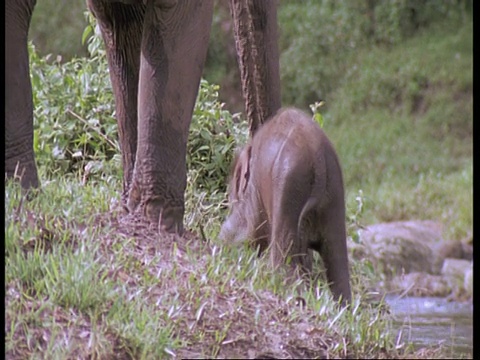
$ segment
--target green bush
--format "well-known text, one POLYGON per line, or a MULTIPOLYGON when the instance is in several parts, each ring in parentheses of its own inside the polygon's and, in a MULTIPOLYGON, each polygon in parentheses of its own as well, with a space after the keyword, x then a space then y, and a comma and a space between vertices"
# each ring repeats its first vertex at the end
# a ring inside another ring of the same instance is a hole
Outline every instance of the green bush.
POLYGON ((63 64, 57 61, 50 62, 48 56, 44 58, 40 57, 35 50, 34 45, 29 44, 34 107, 34 148, 37 158, 38 165, 45 168, 47 176, 59 172, 74 172, 83 171, 88 163, 114 159, 120 165, 119 159, 115 156, 118 152, 117 134, 114 103, 105 55, 101 53, 96 54, 90 58, 75 58, 63 64))
POLYGON ((205 80, 201 80, 199 92, 194 111, 187 148, 187 164, 189 169, 194 172, 197 180, 197 188, 212 194, 217 191, 225 193, 227 179, 234 153, 235 148, 246 141, 248 130, 246 121, 239 121, 238 117, 223 109, 223 104, 218 101, 219 85, 211 85, 205 80))
MULTIPOLYGON (((98 35, 89 37, 90 58, 74 58, 68 62, 50 61, 50 57, 40 57, 32 43, 29 44, 32 82, 35 112, 34 131, 34 147, 39 167, 43 168, 47 176, 56 174, 77 173, 83 176, 88 173, 90 179, 98 179, 108 175, 121 176, 121 164, 114 101, 103 43, 98 35)), ((208 193, 222 192, 226 191, 226 182, 236 143, 245 141, 248 130, 245 122, 234 121, 236 117, 223 109, 223 105, 218 100, 218 86, 209 84, 202 79, 193 116, 187 150, 187 164, 197 188, 208 193)), ((94 23, 84 31, 83 38, 87 38, 93 33, 94 23)))

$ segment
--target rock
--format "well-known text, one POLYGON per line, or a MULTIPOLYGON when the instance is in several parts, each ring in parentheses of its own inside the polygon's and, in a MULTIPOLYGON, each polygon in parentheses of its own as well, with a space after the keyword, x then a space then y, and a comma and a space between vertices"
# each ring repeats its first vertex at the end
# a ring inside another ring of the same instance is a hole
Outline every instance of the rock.
POLYGON ((454 241, 444 241, 434 245, 433 250, 436 258, 434 264, 434 268, 435 273, 440 273, 443 263, 446 258, 458 259, 473 260, 473 246, 466 242, 454 241))
POLYGON ((466 294, 468 297, 472 297, 473 295, 473 265, 471 268, 466 271, 464 281, 464 287, 466 294))
POLYGON ((352 259, 360 260, 367 259, 372 263, 374 269, 383 275, 380 283, 376 285, 386 290, 393 291, 412 296, 446 296, 456 299, 471 299, 473 292, 473 235, 462 241, 444 241, 442 235, 442 224, 432 221, 404 221, 375 224, 358 231, 358 241, 354 243, 351 238, 348 242, 349 252, 352 259))
POLYGON ((460 297, 463 295, 467 295, 472 294, 473 288, 473 262, 467 260, 446 258, 444 262, 441 273, 449 283, 453 290, 455 296, 460 297))
POLYGON ((447 280, 442 276, 416 272, 394 277, 388 284, 389 291, 392 291, 404 295, 412 296, 416 297, 429 296, 445 297, 449 295, 452 290, 447 280))
POLYGON ((470 261, 461 259, 457 259, 447 258, 445 260, 441 271, 442 275, 451 276, 463 279, 465 275, 466 271, 473 267, 473 263, 470 261))
POLYGON ((383 272, 390 278, 397 274, 407 274, 413 272, 435 273, 437 259, 432 249, 434 244, 442 240, 442 224, 432 221, 405 221, 403 222, 395 222, 375 224, 367 227, 359 232, 359 239, 364 248, 362 252, 357 246, 352 246, 351 252, 353 259, 360 255, 368 258, 378 270, 383 272))
POLYGON ((463 283, 466 274, 469 270, 473 269, 473 262, 467 260, 447 258, 444 262, 442 267, 441 274, 449 278, 454 278, 461 281, 463 283))

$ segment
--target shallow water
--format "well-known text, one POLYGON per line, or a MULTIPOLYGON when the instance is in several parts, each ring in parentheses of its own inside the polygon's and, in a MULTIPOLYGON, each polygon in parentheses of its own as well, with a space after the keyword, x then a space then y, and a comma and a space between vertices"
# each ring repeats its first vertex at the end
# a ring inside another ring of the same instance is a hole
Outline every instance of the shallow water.
POLYGON ((391 312, 394 316, 393 330, 398 339, 400 335, 400 342, 412 342, 416 348, 442 344, 453 350, 458 354, 473 354, 473 303, 466 303, 450 302, 443 298, 423 297, 425 298, 408 297, 399 299, 393 296, 386 298, 386 302, 390 305, 391 312))

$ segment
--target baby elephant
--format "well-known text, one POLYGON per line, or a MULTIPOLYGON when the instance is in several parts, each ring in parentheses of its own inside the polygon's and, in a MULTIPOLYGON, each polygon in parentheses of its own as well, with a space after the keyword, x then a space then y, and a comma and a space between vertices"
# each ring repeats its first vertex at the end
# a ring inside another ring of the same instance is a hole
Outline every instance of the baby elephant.
POLYGON ((297 109, 288 108, 280 110, 278 114, 261 127, 236 158, 229 186, 230 214, 221 228, 220 239, 231 242, 249 240, 260 246, 260 253, 269 247, 271 265, 278 268, 289 256, 293 265, 299 265, 304 272, 312 272, 312 249, 319 252, 325 265, 327 278, 334 298, 349 302, 351 297, 346 239, 344 191, 341 168, 335 150, 323 131, 309 116, 297 109))

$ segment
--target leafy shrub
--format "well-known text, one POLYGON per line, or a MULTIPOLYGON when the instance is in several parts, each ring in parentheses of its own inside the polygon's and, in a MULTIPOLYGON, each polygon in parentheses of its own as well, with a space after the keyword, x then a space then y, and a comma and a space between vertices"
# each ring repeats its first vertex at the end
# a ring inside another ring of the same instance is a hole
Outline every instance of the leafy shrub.
MULTIPOLYGON (((90 58, 75 58, 68 62, 50 61, 51 56, 42 58, 37 53, 33 44, 29 44, 31 71, 35 113, 34 130, 34 146, 38 165, 44 168, 46 175, 70 173, 79 173, 83 176, 87 174, 92 178, 101 177, 114 174, 120 176, 121 165, 114 101, 103 43, 98 34, 94 34, 94 23, 91 17, 91 23, 84 31, 83 40, 88 38, 90 58)), ((248 132, 246 123, 235 121, 237 117, 226 111, 218 100, 218 86, 209 84, 202 79, 193 116, 187 150, 187 164, 198 189, 209 193, 224 192, 234 148, 238 141, 244 141, 248 132)))
POLYGON ((240 143, 244 143, 248 134, 248 129, 246 121, 239 121, 238 117, 223 109, 223 104, 218 101, 219 85, 211 85, 205 80, 201 80, 199 92, 194 111, 187 148, 187 164, 190 170, 194 172, 197 180, 197 188, 212 193, 216 191, 225 192, 227 179, 235 148, 240 143))
POLYGON ((118 152, 117 131, 115 117, 114 101, 104 53, 99 52, 90 58, 75 58, 63 64, 58 61, 49 62, 51 56, 41 58, 35 50, 34 46, 30 43, 29 47, 34 107, 34 148, 39 166, 45 168, 47 176, 59 172, 74 172, 83 171, 88 163, 114 159, 119 164, 118 152))

